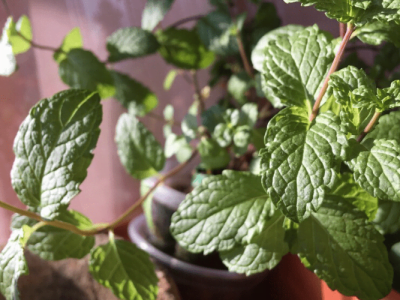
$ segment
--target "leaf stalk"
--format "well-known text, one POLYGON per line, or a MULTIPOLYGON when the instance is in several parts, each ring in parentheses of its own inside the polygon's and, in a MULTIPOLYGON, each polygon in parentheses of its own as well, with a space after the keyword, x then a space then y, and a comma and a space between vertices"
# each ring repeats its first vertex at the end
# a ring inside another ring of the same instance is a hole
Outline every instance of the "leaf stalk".
POLYGON ((364 139, 366 135, 370 132, 375 124, 378 120, 382 112, 376 111, 368 124, 365 128, 363 132, 358 136, 357 141, 360 142, 364 139))

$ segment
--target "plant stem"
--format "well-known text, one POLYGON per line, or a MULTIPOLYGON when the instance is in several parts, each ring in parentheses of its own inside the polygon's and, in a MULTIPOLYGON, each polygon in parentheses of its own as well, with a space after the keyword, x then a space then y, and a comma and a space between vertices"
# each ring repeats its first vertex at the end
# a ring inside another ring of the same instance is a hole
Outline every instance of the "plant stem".
POLYGON ((253 78, 254 78, 254 74, 251 66, 247 57, 242 40, 240 35, 240 31, 238 31, 236 35, 236 37, 239 49, 240 55, 242 59, 244 66, 245 70, 250 77, 253 78))
POLYGON ((350 39, 352 34, 354 31, 354 25, 348 23, 346 33, 339 47, 339 49, 337 53, 325 79, 324 80, 323 85, 318 95, 315 103, 313 107, 312 113, 310 116, 310 122, 312 122, 316 117, 318 113, 321 102, 327 90, 330 77, 330 75, 336 71, 339 65, 340 61, 342 57, 347 44, 350 39))
POLYGON ((166 123, 164 124, 169 124, 180 128, 181 126, 182 125, 178 122, 174 120, 168 121, 166 120, 161 116, 152 112, 148 112, 144 117, 148 116, 149 117, 154 119, 166 123))
POLYGON ((146 193, 146 194, 139 198, 130 208, 114 221, 106 226, 98 230, 98 233, 102 232, 107 231, 114 228, 120 224, 122 222, 141 205, 154 190, 168 178, 173 176, 178 173, 194 159, 198 153, 198 151, 194 149, 191 156, 188 160, 181 164, 176 167, 164 175, 160 177, 157 181, 146 193))
POLYGON ((200 110, 199 112, 200 114, 205 111, 205 106, 204 99, 203 99, 199 85, 197 74, 197 72, 198 71, 195 70, 191 71, 192 78, 194 91, 197 99, 196 99, 199 103, 200 110))
POLYGON ((44 219, 39 215, 33 212, 32 212, 22 209, 16 207, 8 204, 4 202, 0 201, 0 207, 4 208, 15 213, 26 216, 30 218, 38 221, 46 225, 47 225, 67 230, 80 235, 89 236, 95 234, 97 231, 97 229, 91 230, 82 230, 71 224, 56 220, 50 221, 44 219))
POLYGON ((341 38, 344 38, 346 31, 346 24, 344 23, 339 23, 340 35, 341 38))
POLYGON ((177 27, 185 23, 192 21, 198 20, 204 17, 206 15, 195 15, 193 16, 192 16, 179 20, 168 26, 169 27, 177 27))
POLYGON ((66 53, 63 50, 55 48, 48 46, 40 45, 27 38, 19 32, 16 33, 23 39, 29 43, 34 48, 36 48, 49 51, 55 52, 59 52, 66 53))
POLYGON ((381 112, 376 111, 375 113, 368 124, 365 128, 363 132, 358 136, 357 141, 360 142, 362 141, 367 134, 367 133, 371 131, 373 127, 379 118, 381 114, 381 112))

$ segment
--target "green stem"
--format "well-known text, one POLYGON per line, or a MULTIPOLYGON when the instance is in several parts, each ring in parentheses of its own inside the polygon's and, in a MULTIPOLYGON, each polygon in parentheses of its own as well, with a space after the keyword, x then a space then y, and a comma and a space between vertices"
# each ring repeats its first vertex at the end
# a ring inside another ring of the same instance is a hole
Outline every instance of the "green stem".
POLYGON ((4 208, 15 213, 26 216, 30 218, 38 221, 44 224, 45 225, 47 225, 70 231, 77 234, 87 236, 95 234, 97 231, 97 229, 89 230, 82 230, 71 224, 56 220, 50 221, 44 219, 39 215, 33 212, 32 212, 22 209, 16 207, 8 204, 4 202, 0 201, 0 207, 4 208))
POLYGON ((204 17, 206 15, 196 15, 192 16, 179 20, 172 24, 167 27, 177 27, 183 24, 191 21, 195 21, 200 19, 204 17))
POLYGON ((194 150, 190 158, 167 173, 159 178, 155 184, 141 197, 129 208, 119 217, 114 221, 106 226, 98 230, 98 233, 102 232, 107 231, 116 227, 132 214, 137 208, 141 206, 141 205, 154 190, 167 179, 173 176, 178 173, 194 159, 198 153, 197 150, 194 150))
POLYGON ((381 114, 381 112, 376 111, 375 113, 368 124, 365 128, 363 132, 358 136, 357 141, 360 142, 361 142, 364 138, 372 129, 375 124, 378 120, 381 114))
POLYGON ((347 27, 346 33, 339 47, 339 49, 324 81, 321 89, 314 104, 312 112, 310 116, 310 122, 312 122, 316 117, 318 113, 323 97, 325 94, 328 87, 329 80, 332 73, 334 73, 337 69, 339 65, 340 61, 342 57, 347 44, 351 37, 352 33, 353 33, 355 28, 353 24, 348 24, 347 27))
POLYGON ((205 111, 205 105, 203 97, 201 93, 196 70, 192 70, 191 73, 192 77, 193 85, 194 90, 196 99, 199 103, 199 108, 200 108, 199 112, 200 114, 205 111))
POLYGON ((56 48, 48 46, 40 45, 27 38, 19 32, 17 32, 18 35, 27 42, 34 48, 36 48, 53 52, 61 52, 65 54, 66 54, 63 50, 56 48))

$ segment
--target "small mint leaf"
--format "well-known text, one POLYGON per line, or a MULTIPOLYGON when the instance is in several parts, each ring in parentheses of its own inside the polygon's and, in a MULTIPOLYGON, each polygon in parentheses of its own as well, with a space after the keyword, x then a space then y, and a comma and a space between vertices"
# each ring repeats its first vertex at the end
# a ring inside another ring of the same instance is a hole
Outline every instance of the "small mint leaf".
POLYGON ((139 121, 131 114, 123 113, 119 119, 116 129, 116 136, 115 138, 121 163, 132 177, 139 179, 143 179, 157 174, 164 166, 165 162, 165 158, 162 147, 157 141, 153 134, 139 121))
POLYGON ((19 300, 19 293, 17 285, 19 277, 22 275, 28 275, 29 271, 24 255, 24 251, 23 247, 22 242, 25 233, 23 229, 15 230, 11 235, 6 245, 0 254, 0 292, 5 296, 6 300, 19 300))
POLYGON ((3 32, 0 41, 0 75, 3 76, 9 76, 14 73, 17 69, 17 64, 15 56, 13 52, 13 48, 8 37, 7 30, 11 24, 11 22, 13 22, 11 17, 9 17, 3 29, 3 32))
POLYGON ((248 244, 238 245, 228 251, 224 251, 219 254, 224 264, 228 267, 229 271, 239 273, 245 273, 247 276, 264 271, 266 269, 272 269, 278 264, 283 256, 289 252, 289 245, 284 241, 285 234, 285 230, 283 226, 284 216, 278 211, 276 211, 274 216, 269 220, 265 224, 262 232, 252 238, 248 244))
POLYGON ((272 203, 261 186, 260 177, 247 172, 238 172, 225 170, 223 174, 204 178, 200 185, 188 194, 172 218, 170 230, 173 235, 180 245, 192 252, 210 253, 216 250, 220 251, 229 250, 235 247, 236 243, 249 242, 253 235, 260 233, 265 224, 274 212, 274 208, 272 203))
POLYGON ((152 54, 158 50, 159 46, 158 42, 154 35, 150 32, 145 30, 138 27, 128 27, 124 28, 121 28, 116 31, 107 38, 107 49, 109 53, 108 62, 117 62, 125 59, 132 58, 136 58, 152 54))
POLYGON ((116 93, 113 78, 103 63, 99 61, 97 57, 92 52, 85 50, 76 48, 70 50, 67 54, 65 59, 63 59, 59 65, 59 75, 64 83, 73 88, 77 88, 86 89, 92 91, 97 91, 102 99, 111 97, 116 93))
POLYGON ((214 139, 208 139, 202 138, 198 146, 198 150, 201 158, 201 162, 199 167, 209 170, 213 170, 226 168, 230 161, 230 156, 228 151, 220 146, 214 139))
POLYGON ((16 24, 14 22, 11 16, 6 26, 6 30, 10 44, 12 45, 13 51, 15 55, 26 52, 31 48, 31 44, 26 40, 32 40, 32 31, 30 22, 28 16, 22 15, 16 24), (22 35, 23 37, 19 36, 22 35))
POLYGON ((158 25, 158 23, 162 21, 164 17, 170 9, 174 1, 175 0, 147 0, 145 7, 142 14, 141 27, 146 30, 151 31, 158 25))
MULTIPOLYGON (((42 258, 41 259, 55 261, 70 258, 80 259, 87 255, 93 247, 95 243, 94 236, 83 236, 70 232, 70 231, 50 226, 44 226, 32 233, 26 245, 30 251, 42 258)), ((88 218, 76 211, 63 211, 57 218, 57 220, 71 224, 81 229, 90 228, 93 224, 88 218)), ((17 230, 25 225, 32 226, 37 223, 37 222, 24 216, 18 215, 14 215, 12 220, 11 227, 13 231, 17 230)))
POLYGON ((81 34, 79 27, 76 27, 71 30, 65 37, 60 47, 59 46, 59 50, 54 53, 53 57, 56 62, 59 63, 66 58, 67 58, 66 53, 68 53, 70 50, 83 47, 83 42, 81 34))
POLYGON ((158 280, 154 270, 154 266, 151 261, 148 254, 131 243, 123 240, 114 240, 112 237, 107 244, 94 248, 91 252, 89 263, 89 270, 95 280, 112 291, 119 299, 127 300, 138 299, 143 299, 156 300, 158 289, 157 284, 158 280))

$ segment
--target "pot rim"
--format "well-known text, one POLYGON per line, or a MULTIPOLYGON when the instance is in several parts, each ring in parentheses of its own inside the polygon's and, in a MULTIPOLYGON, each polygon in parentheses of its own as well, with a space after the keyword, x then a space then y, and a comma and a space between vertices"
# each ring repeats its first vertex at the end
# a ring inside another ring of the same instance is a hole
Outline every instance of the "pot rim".
MULTIPOLYGON (((176 210, 179 206, 182 201, 183 201, 187 194, 179 191, 165 184, 162 184, 157 187, 153 193, 153 198, 157 199, 157 203, 158 202, 164 206, 165 206, 172 210, 176 210)), ((153 187, 156 183, 158 179, 157 177, 151 177, 144 180, 144 183, 150 187, 153 187)))

